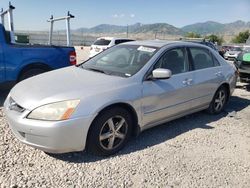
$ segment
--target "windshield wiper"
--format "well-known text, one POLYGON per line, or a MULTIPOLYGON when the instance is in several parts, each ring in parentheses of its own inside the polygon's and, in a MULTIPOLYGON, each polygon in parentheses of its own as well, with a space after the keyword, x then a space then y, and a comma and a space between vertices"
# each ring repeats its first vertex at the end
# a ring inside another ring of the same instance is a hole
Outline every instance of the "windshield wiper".
POLYGON ((108 74, 107 72, 100 69, 89 67, 83 67, 84 69, 93 71, 101 73, 108 74))
POLYGON ((81 68, 88 70, 101 73, 108 75, 118 76, 121 77, 131 77, 131 75, 126 73, 118 72, 108 71, 110 72, 106 71, 93 67, 80 66, 83 67, 81 68))

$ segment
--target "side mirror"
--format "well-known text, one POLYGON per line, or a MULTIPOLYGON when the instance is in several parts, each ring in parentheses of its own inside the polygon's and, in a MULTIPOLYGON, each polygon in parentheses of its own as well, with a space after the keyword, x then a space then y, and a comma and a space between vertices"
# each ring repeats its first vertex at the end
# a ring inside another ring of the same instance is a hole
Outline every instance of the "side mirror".
POLYGON ((171 70, 168 69, 158 68, 154 70, 153 69, 152 76, 151 78, 154 79, 167 79, 171 77, 172 75, 172 74, 171 70))

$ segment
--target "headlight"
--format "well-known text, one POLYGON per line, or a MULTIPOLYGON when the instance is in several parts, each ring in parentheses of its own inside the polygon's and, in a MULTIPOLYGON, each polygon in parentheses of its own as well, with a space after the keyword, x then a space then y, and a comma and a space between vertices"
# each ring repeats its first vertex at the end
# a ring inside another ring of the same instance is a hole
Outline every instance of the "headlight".
POLYGON ((33 110, 27 117, 28 119, 45 120, 51 121, 66 120, 70 118, 78 104, 79 104, 80 100, 68 100, 70 101, 65 101, 53 103, 41 106, 33 110))

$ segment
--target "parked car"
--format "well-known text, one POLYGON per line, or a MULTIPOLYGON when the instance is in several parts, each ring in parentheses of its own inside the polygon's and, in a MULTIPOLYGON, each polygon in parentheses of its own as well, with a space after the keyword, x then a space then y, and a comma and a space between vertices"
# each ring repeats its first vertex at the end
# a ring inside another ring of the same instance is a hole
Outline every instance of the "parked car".
POLYGON ((238 70, 241 83, 242 82, 250 82, 250 48, 246 47, 243 49, 246 51, 241 52, 238 56, 234 62, 234 63, 238 70))
POLYGON ((4 111, 8 122, 13 133, 21 142, 50 153, 60 153, 85 150, 85 148, 92 153, 100 155, 111 155, 120 150, 128 141, 130 136, 152 127, 192 113, 206 109, 210 114, 218 114, 223 110, 236 85, 236 68, 227 62, 216 52, 210 48, 203 45, 186 42, 140 41, 136 41, 117 45, 90 59, 83 64, 46 73, 21 82, 11 90, 4 104, 4 111))
POLYGON ((230 48, 228 49, 230 50, 226 51, 225 55, 224 53, 224 57, 227 61, 228 60, 234 61, 237 57, 242 51, 241 47, 239 46, 234 46, 230 48))
POLYGON ((135 41, 131 39, 122 38, 108 37, 102 37, 100 38, 99 38, 91 45, 90 50, 90 54, 89 56, 90 58, 107 49, 115 45, 120 44, 126 42, 135 41))
POLYGON ((218 52, 218 50, 215 45, 211 42, 207 41, 198 41, 192 40, 194 41, 190 40, 189 42, 197 43, 205 45, 218 52))
POLYGON ((221 46, 219 46, 218 51, 220 55, 224 58, 224 54, 228 51, 229 47, 230 46, 223 45, 221 46))
POLYGON ((250 52, 250 45, 244 45, 242 50, 243 54, 245 52, 250 52))
POLYGON ((10 37, 8 32, 6 32, 4 26, 0 23, 0 89, 13 86, 16 83, 32 76, 52 70, 76 64, 76 55, 74 47, 53 46, 45 45, 14 44, 10 43, 10 37))

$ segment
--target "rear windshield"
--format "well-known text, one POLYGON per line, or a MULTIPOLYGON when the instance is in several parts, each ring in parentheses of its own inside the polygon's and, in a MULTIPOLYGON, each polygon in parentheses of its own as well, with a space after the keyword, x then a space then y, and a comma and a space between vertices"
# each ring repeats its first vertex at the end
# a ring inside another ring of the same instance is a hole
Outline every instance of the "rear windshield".
POLYGON ((111 41, 112 40, 101 39, 99 39, 95 41, 94 44, 95 45, 109 45, 111 41))
POLYGON ((243 51, 250 52, 250 47, 245 47, 244 46, 243 51))

